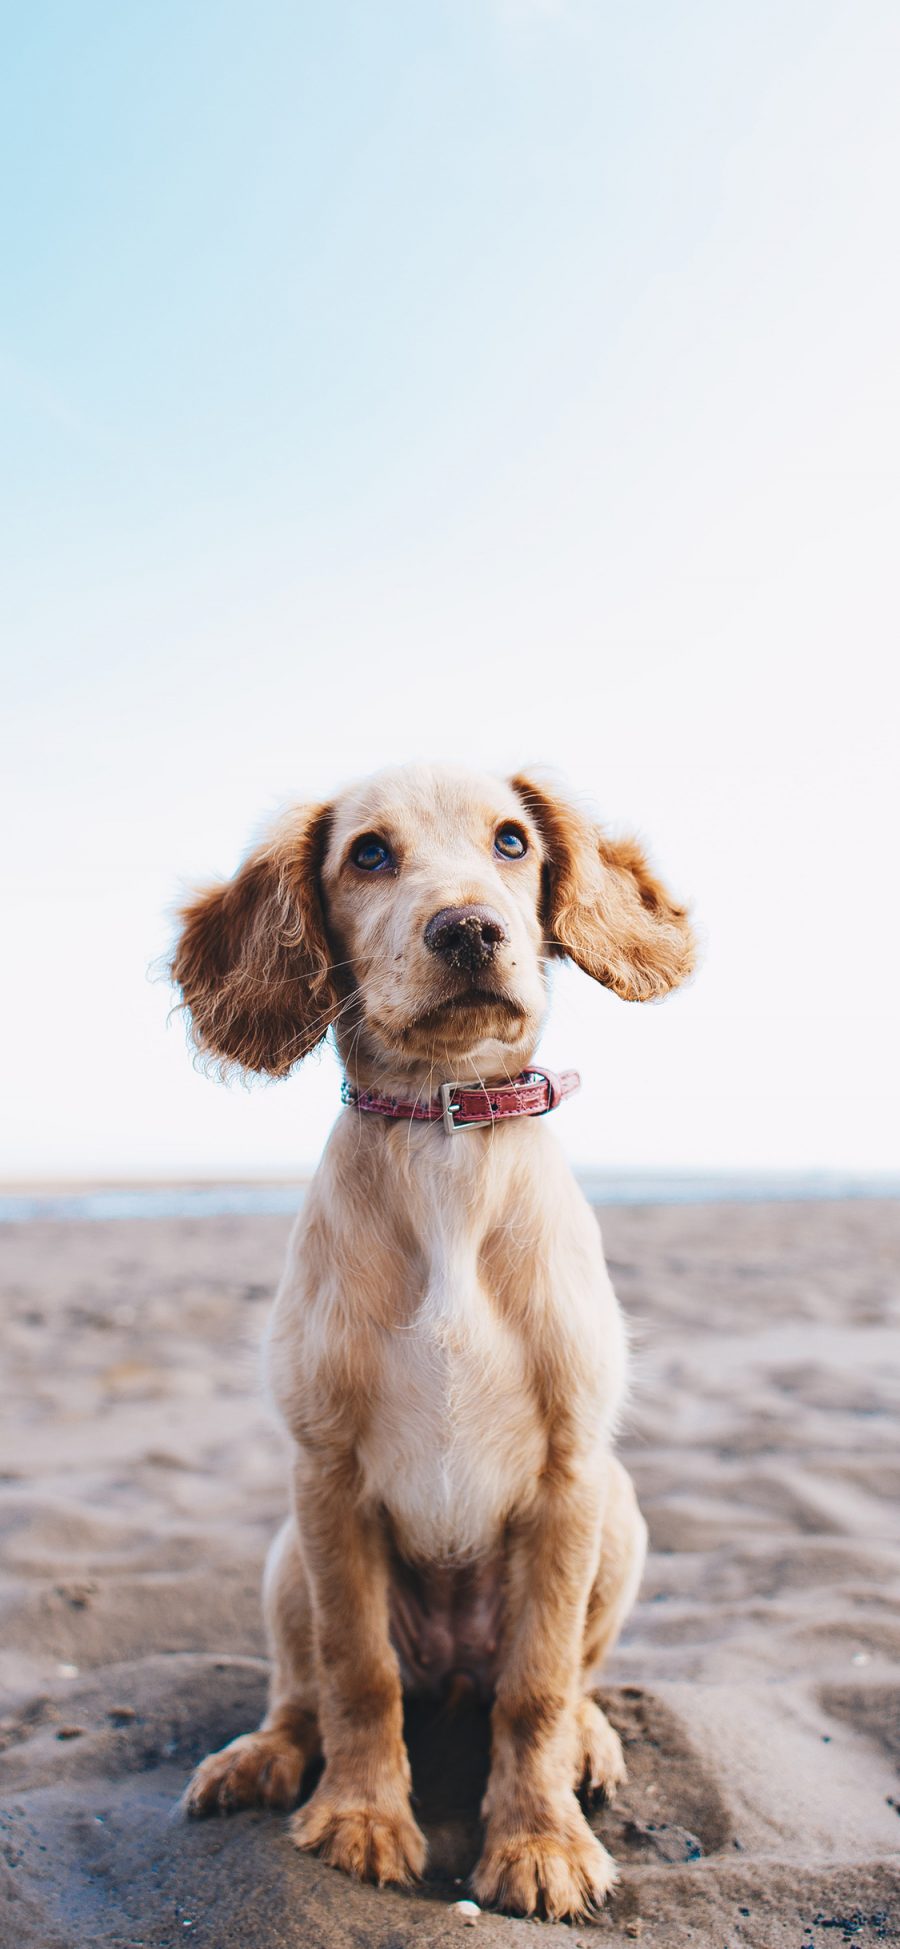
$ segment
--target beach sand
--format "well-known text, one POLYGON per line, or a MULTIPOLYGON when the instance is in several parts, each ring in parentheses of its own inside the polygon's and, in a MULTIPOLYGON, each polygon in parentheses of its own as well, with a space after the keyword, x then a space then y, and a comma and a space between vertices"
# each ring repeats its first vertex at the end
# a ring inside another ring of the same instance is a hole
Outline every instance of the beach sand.
MULTIPOLYGON (((429 1879, 413 1894, 358 1886, 291 1847, 284 1816, 254 1813, 189 1825, 175 1811, 191 1768, 203 1754, 259 1719, 266 1679, 258 1590, 264 1549, 285 1508, 286 1450, 259 1391, 257 1351, 290 1224, 283 1216, 29 1224, 2 1227, 3 1313, 0 1841, 0 1942, 16 1949, 69 1949, 69 1945, 393 1949, 463 1940, 524 1949, 537 1925, 484 1913, 468 1934, 453 1909, 477 1849, 477 1810, 488 1749, 482 1716, 410 1715, 409 1735, 422 1822, 432 1843, 429 1879)), ((599 1688, 625 1743, 630 1776, 615 1806, 591 1815, 623 1871, 613 1902, 594 1924, 541 1926, 552 1942, 803 1949, 900 1941, 900 1716, 897 1691, 900 1344, 900 1205, 865 1202, 654 1207, 604 1211, 603 1230, 614 1280, 635 1332, 635 1393, 620 1445, 651 1527, 651 1557, 638 1606, 599 1688)))

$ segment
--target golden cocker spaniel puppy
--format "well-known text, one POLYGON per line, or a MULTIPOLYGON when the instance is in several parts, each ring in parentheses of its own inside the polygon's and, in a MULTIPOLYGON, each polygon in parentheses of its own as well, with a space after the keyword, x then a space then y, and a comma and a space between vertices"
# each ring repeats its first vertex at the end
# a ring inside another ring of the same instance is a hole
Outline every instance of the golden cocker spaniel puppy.
POLYGON ((474 1889, 481 1902, 550 1917, 581 1916, 605 1898, 616 1868, 581 1811, 579 1787, 614 1789, 624 1770, 619 1738, 590 1694, 592 1675, 617 1636, 638 1591, 646 1529, 612 1441, 625 1381, 626 1341, 594 1217, 559 1151, 545 1114, 573 1082, 535 1067, 534 1053, 547 1005, 548 962, 565 955, 625 1000, 653 1000, 690 975, 695 949, 688 921, 631 841, 615 841, 541 783, 417 765, 370 777, 327 804, 294 809, 228 882, 200 892, 185 909, 173 965, 198 1048, 224 1067, 282 1077, 332 1029, 346 1070, 345 1101, 293 1235, 266 1349, 269 1384, 293 1444, 292 1510, 270 1553, 263 1592, 273 1660, 269 1709, 262 1725, 203 1761, 186 1793, 192 1814, 255 1802, 291 1807, 309 1762, 324 1750, 324 1772, 291 1823, 295 1842, 359 1877, 405 1883, 423 1872, 427 1846, 412 1812, 402 1717, 403 1689, 440 1693, 464 1675, 492 1704, 492 1755, 474 1889))

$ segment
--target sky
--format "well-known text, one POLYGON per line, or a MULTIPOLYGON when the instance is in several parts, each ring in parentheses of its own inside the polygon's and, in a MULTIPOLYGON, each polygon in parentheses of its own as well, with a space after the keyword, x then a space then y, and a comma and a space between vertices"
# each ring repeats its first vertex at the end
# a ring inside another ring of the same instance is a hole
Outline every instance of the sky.
POLYGON ((37 0, 6 16, 0 96, 0 587, 3 657, 3 1099, 0 1174, 6 1180, 292 1174, 313 1164, 337 1109, 339 1070, 328 1051, 278 1086, 226 1088, 195 1072, 165 983, 150 978, 184 887, 233 867, 274 810, 403 759, 445 759, 498 771, 549 765, 616 831, 639 831, 672 888, 692 902, 704 953, 694 984, 658 1007, 629 1008, 570 967, 559 970, 543 1055, 585 1078, 555 1126, 574 1161, 598 1169, 890 1171, 897 1168, 898 692, 900 13, 891 2, 613 0, 353 0, 157 1, 153 7, 37 0))

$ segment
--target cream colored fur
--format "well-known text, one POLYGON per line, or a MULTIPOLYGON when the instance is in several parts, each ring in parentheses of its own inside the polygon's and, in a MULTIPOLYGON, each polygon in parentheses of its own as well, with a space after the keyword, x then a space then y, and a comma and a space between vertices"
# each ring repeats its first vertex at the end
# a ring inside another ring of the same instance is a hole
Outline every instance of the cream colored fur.
MULTIPOLYGON (((625 1332, 603 1259, 599 1230, 545 1120, 519 1120, 449 1137, 441 1124, 390 1120, 346 1108, 338 1119, 293 1237, 266 1350, 269 1386, 294 1444, 293 1510, 271 1556, 264 1593, 274 1661, 270 1710, 263 1727, 203 1762, 187 1794, 191 1812, 261 1800, 290 1805, 307 1762, 324 1743, 325 1774, 294 1820, 295 1840, 349 1871, 383 1881, 422 1873, 426 1847, 411 1812, 400 1689, 437 1688, 463 1667, 493 1696, 493 1763, 484 1805, 485 1843, 474 1884, 479 1897, 528 1914, 579 1915, 604 1898, 616 1871, 575 1798, 580 1782, 613 1790, 624 1769, 616 1735, 588 1695, 593 1670, 617 1635, 638 1585, 646 1536, 629 1481, 611 1451, 626 1378, 625 1332)), ((548 960, 568 952, 620 995, 659 995, 689 973, 693 951, 688 924, 631 842, 614 842, 542 785, 412 767, 364 782, 328 806, 294 812, 230 883, 206 891, 187 909, 175 965, 199 1045, 219 1061, 282 1074, 333 1024, 350 1080, 407 1098, 434 1094, 443 1080, 506 1080, 532 1059, 546 1007, 548 960), (494 915, 503 936, 485 967, 474 972, 436 956, 425 930, 442 910, 475 907, 494 915), (371 872, 353 861, 365 834, 382 841, 387 861, 371 872), (510 827, 522 840, 522 856, 507 858, 496 842, 510 827)))

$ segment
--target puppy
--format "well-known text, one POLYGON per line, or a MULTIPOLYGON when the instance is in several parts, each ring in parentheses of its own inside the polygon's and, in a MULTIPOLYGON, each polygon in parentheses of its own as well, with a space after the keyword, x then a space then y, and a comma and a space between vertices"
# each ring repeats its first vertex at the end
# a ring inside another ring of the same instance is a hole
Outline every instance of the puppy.
POLYGON ((320 1784, 291 1820, 295 1843, 360 1878, 405 1884, 423 1872, 427 1846, 413 1815, 402 1721, 403 1690, 439 1693, 465 1675, 492 1703, 492 1756, 474 1890, 480 1902, 554 1918, 582 1916, 606 1897, 617 1871, 581 1811, 578 1788, 614 1790, 625 1772, 619 1740, 589 1690, 636 1597, 645 1553, 646 1527, 611 1443, 625 1383, 626 1336, 603 1258, 598 1226, 558 1149, 545 1115, 572 1082, 533 1068, 547 1001, 548 962, 564 955, 625 1000, 654 1000, 689 976, 695 951, 689 924, 632 841, 614 841, 545 787, 520 776, 507 783, 453 769, 410 767, 371 777, 325 805, 294 809, 228 882, 200 892, 185 909, 173 966, 198 1048, 224 1068, 282 1077, 332 1029, 346 1070, 345 1101, 295 1230, 267 1342, 268 1382, 293 1444, 291 1513, 270 1552, 263 1589, 273 1668, 265 1722, 202 1762, 186 1793, 191 1814, 259 1802, 292 1807, 308 1764, 324 1750, 320 1784))

